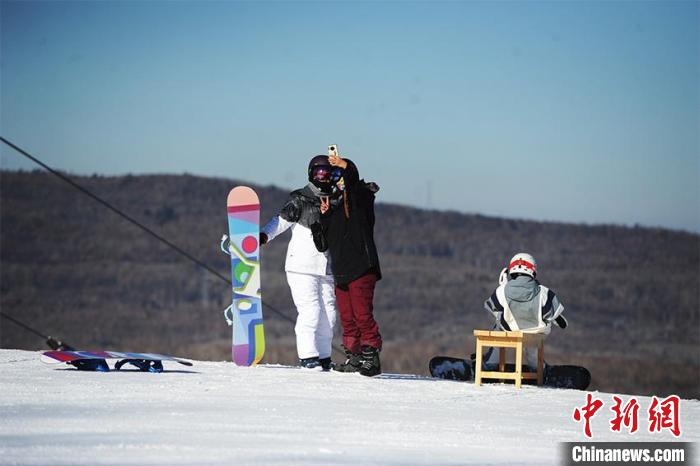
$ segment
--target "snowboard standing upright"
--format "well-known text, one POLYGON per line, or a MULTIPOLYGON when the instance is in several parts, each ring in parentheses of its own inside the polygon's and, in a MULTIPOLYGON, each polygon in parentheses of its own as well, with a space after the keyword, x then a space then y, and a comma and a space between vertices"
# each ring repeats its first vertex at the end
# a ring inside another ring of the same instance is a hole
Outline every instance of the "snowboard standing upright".
POLYGON ((257 194, 249 187, 239 186, 232 189, 228 194, 227 205, 229 236, 228 253, 231 259, 233 302, 225 313, 228 323, 233 327, 232 344, 232 359, 237 365, 248 366, 256 364, 262 359, 265 347, 260 282, 259 237, 259 220, 260 206, 257 194))

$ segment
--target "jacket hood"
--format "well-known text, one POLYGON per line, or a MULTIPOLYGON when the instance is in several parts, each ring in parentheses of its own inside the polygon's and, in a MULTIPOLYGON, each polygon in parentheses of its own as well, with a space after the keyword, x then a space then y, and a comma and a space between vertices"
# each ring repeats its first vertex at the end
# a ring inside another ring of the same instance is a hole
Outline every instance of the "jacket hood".
POLYGON ((508 281, 505 287, 505 296, 509 301, 526 302, 531 301, 538 296, 540 289, 539 283, 533 278, 525 275, 521 275, 508 281))

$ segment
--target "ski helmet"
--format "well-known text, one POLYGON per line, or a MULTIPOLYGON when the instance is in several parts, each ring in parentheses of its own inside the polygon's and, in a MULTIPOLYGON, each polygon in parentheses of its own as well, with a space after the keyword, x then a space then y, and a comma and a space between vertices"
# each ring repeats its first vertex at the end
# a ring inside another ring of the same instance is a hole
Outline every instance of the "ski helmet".
POLYGON ((535 278, 537 271, 537 265, 533 256, 527 253, 518 253, 510 260, 508 268, 508 274, 512 276, 514 274, 524 274, 535 278))
POLYGON ((331 180, 332 168, 326 155, 317 155, 310 160, 308 168, 308 180, 311 182, 329 183, 331 180))

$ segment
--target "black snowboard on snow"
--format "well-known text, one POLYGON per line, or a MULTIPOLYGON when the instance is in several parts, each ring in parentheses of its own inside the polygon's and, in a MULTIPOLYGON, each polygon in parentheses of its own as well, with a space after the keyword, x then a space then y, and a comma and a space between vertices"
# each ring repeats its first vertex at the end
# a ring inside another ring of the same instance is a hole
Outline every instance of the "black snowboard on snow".
MULTIPOLYGON (((549 387, 585 390, 589 386, 591 378, 590 372, 584 367, 568 365, 559 365, 557 366, 548 366, 545 376, 544 385, 549 387)), ((432 377, 451 380, 466 381, 470 381, 474 379, 472 361, 463 359, 444 356, 436 356, 430 360, 429 369, 432 377)), ((514 371, 514 364, 506 364, 506 371, 514 371)))
POLYGON ((444 356, 436 356, 431 359, 429 365, 429 369, 432 377, 451 380, 466 381, 474 380, 471 361, 444 356))

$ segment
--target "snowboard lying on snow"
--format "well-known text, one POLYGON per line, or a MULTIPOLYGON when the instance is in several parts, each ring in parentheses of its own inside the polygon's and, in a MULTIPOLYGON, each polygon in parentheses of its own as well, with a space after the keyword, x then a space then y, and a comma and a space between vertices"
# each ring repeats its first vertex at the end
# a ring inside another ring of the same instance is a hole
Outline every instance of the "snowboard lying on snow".
POLYGON ((178 358, 161 354, 149 353, 139 353, 104 351, 97 352, 81 351, 47 351, 42 354, 41 361, 48 364, 53 364, 64 362, 75 367, 79 370, 108 372, 110 370, 106 360, 109 359, 117 359, 114 369, 119 371, 124 364, 130 364, 145 372, 162 372, 163 368, 162 361, 171 361, 188 366, 192 366, 191 362, 178 358))
MULTIPOLYGON (((580 366, 564 365, 548 366, 545 374, 544 385, 556 388, 564 388, 584 390, 589 386, 591 378, 590 372, 585 368, 580 366)), ((432 377, 451 380, 466 381, 470 381, 474 379, 472 361, 463 359, 444 356, 436 356, 430 360, 429 369, 432 377)), ((506 364, 506 371, 514 371, 514 364, 506 364)))

